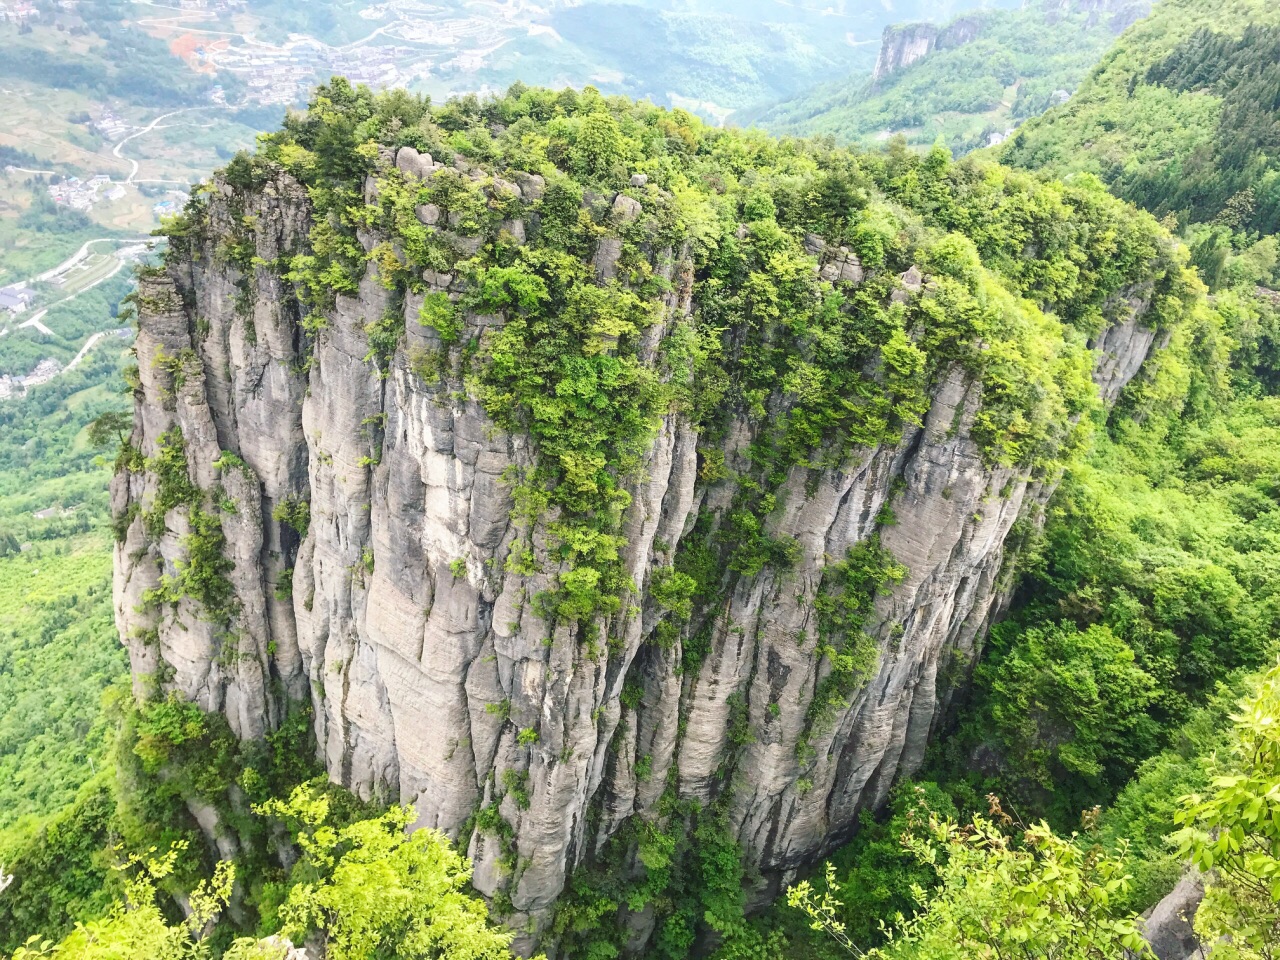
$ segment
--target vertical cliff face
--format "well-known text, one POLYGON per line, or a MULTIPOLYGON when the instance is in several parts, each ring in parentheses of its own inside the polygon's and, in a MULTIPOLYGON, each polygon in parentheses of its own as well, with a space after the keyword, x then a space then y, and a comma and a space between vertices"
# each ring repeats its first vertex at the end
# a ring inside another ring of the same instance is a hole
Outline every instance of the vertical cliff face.
POLYGON ((935 50, 953 49, 967 44, 980 37, 985 20, 980 16, 962 16, 945 25, 923 22, 891 25, 885 28, 877 61, 873 71, 873 83, 927 56, 935 50))
MULTIPOLYGON (((657 404, 631 462, 593 474, 611 486, 620 602, 575 615, 561 602, 583 564, 567 545, 572 507, 557 498, 570 473, 544 491, 521 480, 544 468, 550 440, 512 424, 519 392, 495 400, 501 338, 534 315, 512 294, 481 300, 500 263, 534 265, 550 246, 549 168, 539 173, 386 148, 364 152, 369 168, 350 209, 397 211, 411 226, 367 215, 350 228, 364 260, 320 307, 298 276, 328 230, 343 223, 287 170, 296 153, 262 160, 250 184, 219 177, 175 236, 167 267, 140 280, 135 457, 115 479, 117 623, 131 654, 138 694, 172 690, 228 718, 239 737, 260 737, 300 700, 312 703, 317 751, 332 778, 362 795, 413 803, 420 824, 444 829, 470 848, 478 890, 509 902, 509 920, 531 943, 544 938, 569 873, 607 854, 634 824, 665 824, 713 808, 763 881, 749 894, 756 902, 851 833, 859 811, 880 804, 896 777, 912 772, 1008 593, 1007 546, 1018 523, 1034 528, 1058 468, 995 454, 994 420, 1008 439, 1049 409, 1060 443, 1088 403, 1042 408, 1058 373, 1029 382, 1025 412, 996 406, 1001 379, 940 354, 914 374, 920 393, 873 443, 843 443, 765 463, 783 421, 795 429, 806 402, 791 378, 736 401, 733 359, 763 330, 763 344, 797 352, 756 306, 754 324, 726 325, 721 311, 764 273, 734 280, 715 259, 766 241, 804 267, 791 281, 840 322, 868 310, 904 326, 864 360, 866 392, 841 402, 846 410, 896 391, 890 347, 913 356, 965 308, 951 299, 958 281, 907 262, 873 264, 837 236, 739 222, 731 205, 719 240, 667 239, 656 216, 690 200, 640 174, 624 189, 587 188, 569 218, 586 235, 567 302, 596 289, 621 297, 644 277, 646 323, 629 332, 600 311, 580 358, 686 384, 691 374, 672 360, 683 330, 710 329, 702 344, 725 359, 691 379, 724 381, 712 415, 675 400, 657 404), (388 282, 422 236, 448 250, 451 262, 412 266, 405 283, 388 282)), ((1111 401, 1154 347, 1152 262, 1158 243, 1114 292, 1096 292, 1097 376, 1111 401)), ((976 344, 972 357, 1004 356, 1003 378, 1036 349, 1065 351, 1059 373, 1088 355, 1056 335, 1058 348, 1015 339, 976 344)), ((1060 330, 1053 318, 990 291, 985 309, 1032 312, 1043 329, 1060 330)), ((661 919, 650 910, 631 919, 630 940, 641 943, 661 919)), ((820 377, 818 349, 795 376, 820 377)), ((567 396, 566 380, 530 395, 567 396)), ((794 343, 819 344, 816 325, 794 343)))
MULTIPOLYGON (((906 68, 937 50, 954 49, 971 43, 983 36, 990 21, 979 13, 959 17, 943 25, 926 22, 895 24, 885 27, 872 79, 873 84, 893 73, 906 68)), ((1059 16, 1086 15, 1088 27, 1104 22, 1116 36, 1151 12, 1152 0, 1033 0, 1041 7, 1052 24, 1059 16)))

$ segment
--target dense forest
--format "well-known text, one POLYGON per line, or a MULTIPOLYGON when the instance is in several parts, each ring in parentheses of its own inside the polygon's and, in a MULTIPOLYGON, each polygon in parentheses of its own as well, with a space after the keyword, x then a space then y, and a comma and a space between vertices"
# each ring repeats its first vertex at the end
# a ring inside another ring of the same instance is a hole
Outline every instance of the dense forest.
POLYGON ((1181 224, 1214 224, 1254 236, 1274 234, 1280 225, 1280 181, 1275 131, 1280 78, 1275 57, 1280 10, 1263 0, 1229 0, 1215 9, 1191 0, 1168 0, 1158 5, 1152 16, 1127 33, 1105 57, 1071 103, 1023 126, 1001 154, 1012 165, 1043 170, 1057 176, 1083 170, 1098 175, 1115 193, 1162 216, 1171 215, 1181 224))
POLYGON ((0 847, 8 848, 74 800, 78 789, 102 765, 111 731, 99 705, 106 687, 122 678, 127 662, 113 632, 106 482, 110 470, 89 435, 88 425, 107 411, 120 411, 126 406, 118 385, 124 348, 97 351, 80 367, 24 397, 0 403, 0 620, 0 847))
MULTIPOLYGON (((960 362, 984 386, 983 455, 1057 487, 1046 511, 1015 526, 1009 553, 1010 604, 976 660, 952 662, 954 699, 919 771, 895 784, 885 809, 862 812, 858 832, 756 913, 747 893, 758 889, 717 802, 701 806, 671 791, 656 819, 638 820, 574 873, 545 946, 549 954, 598 960, 631 955, 629 917, 660 918, 645 958, 955 960, 1150 956, 1139 918, 1191 871, 1207 889, 1194 925, 1211 958, 1270 960, 1280 938, 1280 373, 1274 56, 1280 24, 1262 0, 1165 0, 1106 55, 1071 101, 1024 125, 1001 156, 1017 169, 895 145, 866 153, 707 127, 686 114, 594 94, 521 89, 439 105, 334 83, 222 177, 246 190, 287 172, 305 183, 318 210, 309 254, 278 265, 301 295, 302 337, 322 337, 332 291, 352 291, 370 262, 392 288, 418 286, 423 271, 467 271, 474 289, 463 306, 428 294, 420 317, 442 346, 414 358, 418 374, 470 392, 501 428, 533 437, 540 460, 521 488, 527 509, 556 509, 569 576, 541 602, 549 620, 608 623, 630 589, 617 558, 619 484, 662 411, 676 410, 713 438, 740 409, 767 425, 733 491, 733 526, 681 548, 658 589, 666 623, 653 642, 671 644, 692 677, 705 653, 687 622, 691 606, 734 580, 793 562, 795 546, 768 534, 777 476, 910 431, 948 362, 960 362), (582 265, 603 227, 591 199, 627 195, 650 204, 662 188, 660 230, 698 250, 698 281, 715 284, 654 373, 637 360, 652 301, 667 291, 631 245, 622 247, 626 284, 594 285, 582 265), (518 207, 449 173, 420 188, 385 170, 372 200, 363 191, 381 145, 460 155, 491 178, 536 169, 547 183, 527 247, 503 233, 518 207), (1087 346, 1121 291, 1145 290, 1160 349, 1109 410, 1092 397, 1087 346), (816 286, 813 235, 854 252, 866 282, 816 286), (483 243, 464 255, 414 219, 425 203, 483 243), (464 340, 463 309, 518 316, 482 343, 464 340), (893 299, 897 278, 918 263, 929 285, 919 299, 893 299), (367 253, 356 237, 369 229, 398 238, 367 253)), ((329 782, 315 760, 306 704, 263 741, 237 741, 224 720, 176 697, 105 688, 121 668, 100 544, 113 536, 103 486, 108 468, 158 471, 179 508, 216 517, 222 506, 188 483, 180 445, 141 464, 111 389, 114 356, 0 410, 0 688, 0 729, 27 746, 0 756, 0 949, 18 958, 209 956, 286 960, 292 942, 334 958, 511 957, 510 903, 474 894, 463 836, 405 830, 413 811, 360 800, 329 782), (231 828, 214 849, 199 826, 199 811, 216 808, 231 828), (46 706, 56 723, 31 706, 46 685, 76 707, 46 706)), ((864 630, 877 595, 902 572, 872 541, 830 566, 841 582, 815 605, 832 706, 854 697, 877 653, 864 630)), ((1006 59, 980 42, 926 58, 877 96, 871 128, 902 122, 931 70, 955 73, 930 96, 1000 83, 1006 59)), ((190 563, 171 587, 225 614, 216 520, 186 537, 190 563)), ((173 264, 205 229, 200 198, 169 229, 173 264)), ((371 327, 369 363, 387 365, 404 332, 388 317, 371 327)), ((510 828, 498 803, 479 808, 467 830, 502 838, 510 828)), ((509 769, 493 789, 528 806, 528 777, 509 769)), ((1025 9, 1018 41, 1033 53, 1048 37, 1025 9)), ((1086 62, 1044 60, 1043 86, 1086 62)), ((762 734, 736 713, 735 751, 762 734)), ((1037 67, 1013 60, 1010 77, 1034 78, 1037 67)))

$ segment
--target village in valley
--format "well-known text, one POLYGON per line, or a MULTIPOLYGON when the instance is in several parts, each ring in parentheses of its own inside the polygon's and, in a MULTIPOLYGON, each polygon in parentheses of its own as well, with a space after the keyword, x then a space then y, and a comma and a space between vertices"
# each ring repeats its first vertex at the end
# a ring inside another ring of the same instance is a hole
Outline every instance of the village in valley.
MULTIPOLYGON (((472 76, 512 39, 547 33, 545 10, 521 0, 427 3, 416 0, 391 0, 355 10, 344 41, 275 29, 266 0, 165 0, 114 5, 127 14, 123 26, 147 32, 187 66, 194 78, 208 77, 204 101, 175 110, 147 109, 115 97, 52 94, 50 107, 37 106, 38 97, 7 89, 17 103, 32 110, 28 121, 17 111, 0 126, 0 172, 0 255, 2 259, 5 208, 18 213, 39 201, 99 226, 98 235, 66 260, 27 277, 0 270, 0 354, 15 339, 53 344, 61 337, 58 306, 109 280, 147 253, 146 245, 117 241, 148 233, 165 217, 182 211, 194 183, 227 157, 220 146, 232 129, 246 146, 254 131, 235 126, 240 111, 298 106, 316 84, 337 73, 374 88, 463 86, 483 88, 472 76), (217 137, 217 152, 205 145, 217 137)), ((83 34, 74 24, 82 0, 0 0, 0 28, 21 37, 47 32, 52 40, 83 34)), ((106 337, 129 336, 126 328, 105 327, 86 338, 80 354, 38 357, 23 371, 0 369, 0 403, 61 374, 106 337)))
MULTIPOLYGON (((521 0, 466 0, 438 3, 398 0, 367 6, 357 12, 361 36, 345 44, 332 44, 309 34, 291 33, 276 42, 262 40, 255 31, 234 32, 256 20, 254 6, 242 0, 180 0, 180 15, 139 19, 140 26, 171 43, 171 48, 195 70, 212 74, 222 71, 244 82, 246 101, 259 105, 286 105, 300 102, 316 82, 336 74, 377 89, 395 86, 428 89, 483 89, 485 84, 466 79, 482 70, 505 45, 526 36, 555 39, 547 8, 521 0)), ((220 86, 211 94, 215 102, 226 103, 226 93, 220 86)))
MULTIPOLYGON (((89 332, 70 334, 59 326, 59 309, 75 298, 87 265, 115 276, 131 248, 123 242, 149 235, 165 217, 181 212, 196 184, 242 149, 252 148, 257 132, 276 126, 286 109, 303 105, 313 87, 337 74, 375 89, 402 87, 440 100, 456 93, 481 93, 503 89, 516 79, 548 85, 595 83, 607 90, 625 80, 617 62, 561 36, 562 20, 582 5, 576 0, 395 0, 343 3, 321 0, 0 0, 0 47, 28 65, 0 73, 0 94, 9 106, 0 118, 0 378, 0 399, 65 368, 89 332), (82 74, 67 79, 41 63, 76 64, 82 74)), ((722 120, 725 111, 704 97, 692 99, 665 86, 628 88, 722 120)), ((627 84, 650 82, 627 76, 627 84)))

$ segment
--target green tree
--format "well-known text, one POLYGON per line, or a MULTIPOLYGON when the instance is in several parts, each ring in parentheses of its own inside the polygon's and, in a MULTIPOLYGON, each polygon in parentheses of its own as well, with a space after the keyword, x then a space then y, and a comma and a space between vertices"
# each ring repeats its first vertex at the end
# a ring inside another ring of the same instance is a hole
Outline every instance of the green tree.
POLYGON ((156 885, 172 875, 186 844, 178 843, 158 857, 154 850, 143 856, 132 856, 121 869, 134 874, 125 884, 125 900, 116 903, 103 918, 78 925, 59 945, 33 936, 12 955, 12 960, 35 960, 40 957, 55 960, 136 960, 140 958, 172 958, 176 960, 202 960, 212 955, 205 937, 212 922, 228 902, 234 881, 234 866, 226 861, 219 863, 212 880, 201 883, 189 896, 189 916, 174 925, 167 920, 158 902, 156 885))
POLYGON ((1206 795, 1190 794, 1177 818, 1182 827, 1177 836, 1180 854, 1207 874, 1206 895, 1195 917, 1195 928, 1203 943, 1212 943, 1214 960, 1273 960, 1280 955, 1280 666, 1263 675, 1255 694, 1244 701, 1234 718, 1233 736, 1228 752, 1211 757, 1212 778, 1206 795))
POLYGON ((453 849, 445 835, 428 828, 406 833, 415 816, 411 808, 393 807, 382 816, 336 827, 331 821, 329 797, 310 787, 297 788, 288 800, 272 800, 258 808, 257 812, 289 821, 303 856, 293 870, 291 890, 280 910, 284 934, 297 942, 315 930, 323 936, 330 960, 368 960, 393 956, 402 960, 510 960, 511 933, 489 926, 486 904, 468 893, 470 863, 453 849))
POLYGON ((590 113, 582 122, 573 146, 572 157, 576 172, 585 177, 595 179, 605 177, 614 165, 624 160, 624 139, 618 124, 611 114, 602 111, 590 113))
POLYGON ((1098 623, 1081 630, 1068 623, 1048 624, 1024 629, 1008 650, 979 669, 979 681, 989 697, 990 732, 999 740, 1007 761, 1017 773, 1048 787, 1073 777, 1101 778, 1110 765, 1120 765, 1124 771, 1155 751, 1157 731, 1146 710, 1155 697, 1155 680, 1135 663, 1135 653, 1106 626, 1098 623))
POLYGON ((851 955, 887 960, 985 960, 1000 958, 1024 960, 1106 960, 1152 956, 1132 917, 1114 907, 1128 887, 1124 849, 1114 856, 1084 845, 1077 836, 1059 837, 1044 822, 1018 830, 993 797, 990 818, 978 816, 967 826, 932 816, 926 836, 905 836, 903 841, 921 863, 937 871, 939 890, 932 897, 916 888, 922 911, 908 920, 900 914, 885 946, 864 953, 849 937, 840 919, 839 887, 833 887, 829 870, 827 890, 819 897, 807 881, 788 889, 788 903, 807 915, 814 929, 827 933, 851 955))
POLYGON ((122 445, 127 441, 127 435, 132 426, 132 416, 129 412, 113 411, 108 411, 91 422, 88 428, 88 438, 91 444, 96 447, 102 447, 106 446, 114 441, 122 445))

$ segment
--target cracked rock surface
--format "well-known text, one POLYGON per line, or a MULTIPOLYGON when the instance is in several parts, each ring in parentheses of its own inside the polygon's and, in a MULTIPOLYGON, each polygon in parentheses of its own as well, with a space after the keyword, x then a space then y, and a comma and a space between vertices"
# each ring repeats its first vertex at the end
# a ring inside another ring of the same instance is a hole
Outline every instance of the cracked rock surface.
MULTIPOLYGON (((182 508, 169 511, 164 535, 152 536, 138 513, 151 509, 159 481, 152 471, 121 472, 111 487, 115 516, 129 521, 115 555, 115 609, 140 693, 149 681, 226 715, 237 736, 258 738, 278 725, 290 701, 311 700, 318 754, 332 779, 363 796, 413 804, 419 825, 441 828, 469 849, 481 893, 508 892, 525 949, 539 941, 571 870, 598 852, 630 817, 653 818, 670 777, 680 797, 708 802, 726 790, 722 766, 737 713, 754 734, 741 748, 727 813, 745 856, 763 879, 750 896, 756 904, 852 834, 860 811, 880 805, 895 779, 916 769, 949 700, 1007 599, 1006 545, 1017 520, 1035 521, 1053 486, 987 463, 969 433, 981 401, 979 386, 956 367, 935 386, 926 417, 894 446, 857 450, 837 468, 791 468, 768 522, 770 536, 794 538, 801 548, 792 568, 736 577, 719 607, 696 610, 673 648, 651 642, 661 613, 647 589, 703 513, 723 515, 732 493, 700 472, 699 436, 680 415, 667 415, 627 488, 625 565, 638 592, 607 650, 581 644, 562 627, 550 636, 530 599, 550 587, 557 564, 543 530, 532 536, 540 573, 514 573, 507 560, 520 535, 506 473, 534 462, 528 438, 502 432, 456 382, 435 383, 419 374, 417 359, 441 347, 437 332, 416 322, 422 294, 405 297, 405 332, 383 368, 372 360, 367 327, 394 306, 371 269, 354 296, 339 296, 323 330, 308 345, 286 282, 265 267, 244 271, 219 254, 219 237, 233 230, 232 188, 215 181, 209 233, 195 255, 141 281, 135 446, 150 459, 177 427, 192 482, 235 503, 220 516, 236 605, 230 630, 215 626, 188 597, 171 609, 147 610, 143 595, 180 569, 190 520, 182 508), (814 690, 829 669, 815 653, 814 604, 825 565, 878 530, 882 545, 908 572, 878 601, 867 628, 879 646, 879 663, 863 689, 799 751, 814 690), (478 809, 499 799, 512 849, 480 830, 459 836, 478 809), (707 640, 697 671, 682 671, 681 645, 697 632, 707 640), (283 504, 309 503, 305 536, 277 517, 283 504), (527 784, 525 803, 499 788, 507 771, 527 784), (879 523, 888 504, 897 523, 879 523)), ((305 190, 281 175, 248 199, 257 258, 272 261, 305 243, 311 216, 305 190)), ((1155 345, 1136 298, 1097 341, 1099 389, 1113 400, 1155 345)), ((807 245, 823 277, 858 284, 865 274, 856 256, 816 241, 807 245)), ((668 314, 690 313, 688 254, 667 250, 668 314)), ((721 447, 727 467, 745 465, 753 433, 744 420, 730 425, 721 447)), ((601 237, 591 257, 599 278, 615 276, 621 244, 614 232, 601 237)), ((401 149, 397 168, 424 177, 439 166, 430 156, 401 149)), ((626 225, 640 206, 624 197, 606 201, 616 224, 626 225)), ((457 295, 462 282, 451 274, 428 273, 429 291, 457 295)), ((543 190, 541 178, 527 174, 506 188, 529 199, 543 190)), ((929 279, 914 267, 902 277, 901 296, 915 296, 929 279)), ((468 314, 464 339, 502 321, 468 314)), ((417 219, 444 227, 440 209, 420 205, 417 219)), ((525 225, 515 220, 507 232, 523 241, 525 225)))

